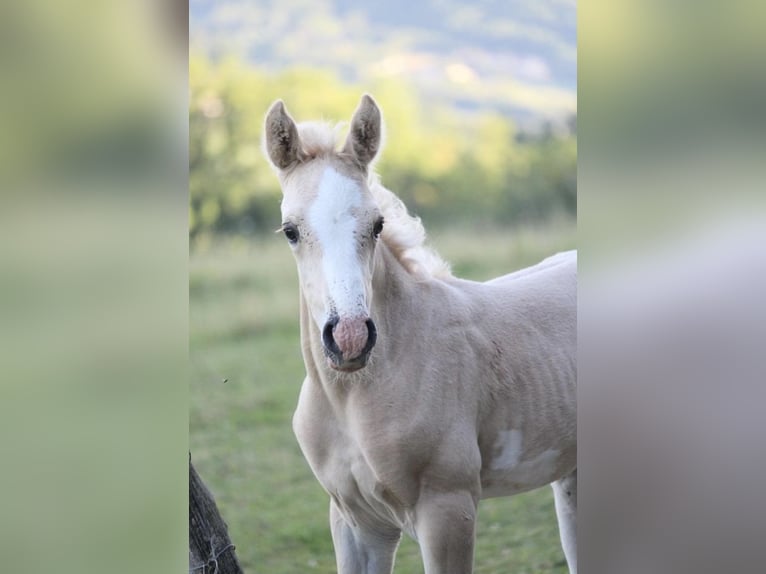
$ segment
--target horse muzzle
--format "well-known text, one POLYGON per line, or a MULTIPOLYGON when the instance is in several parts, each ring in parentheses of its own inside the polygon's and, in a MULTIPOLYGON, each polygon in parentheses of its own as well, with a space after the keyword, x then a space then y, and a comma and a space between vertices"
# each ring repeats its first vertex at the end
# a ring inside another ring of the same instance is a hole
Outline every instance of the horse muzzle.
POLYGON ((366 366, 370 354, 377 340, 377 333, 375 325, 371 318, 359 317, 348 319, 341 319, 337 316, 332 316, 325 325, 322 331, 322 339, 324 351, 330 367, 336 370, 344 372, 353 372, 366 366))

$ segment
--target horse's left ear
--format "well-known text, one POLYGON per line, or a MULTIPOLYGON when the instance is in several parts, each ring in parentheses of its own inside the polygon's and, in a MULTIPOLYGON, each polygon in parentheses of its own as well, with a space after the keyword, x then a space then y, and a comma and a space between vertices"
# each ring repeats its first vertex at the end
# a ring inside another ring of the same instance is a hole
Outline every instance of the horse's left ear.
POLYGON ((381 146, 382 140, 382 120, 380 110, 371 95, 365 94, 353 116, 348 136, 344 145, 343 151, 353 156, 359 165, 365 170, 375 158, 381 146))

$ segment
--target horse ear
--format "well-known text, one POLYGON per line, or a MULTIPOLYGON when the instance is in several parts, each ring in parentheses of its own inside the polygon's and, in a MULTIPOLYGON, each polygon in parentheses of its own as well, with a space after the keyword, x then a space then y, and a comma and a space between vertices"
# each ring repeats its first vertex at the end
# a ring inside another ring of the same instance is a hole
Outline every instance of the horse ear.
POLYGON ((380 110, 371 95, 365 94, 353 116, 348 136, 344 145, 343 151, 353 156, 362 168, 366 169, 376 156, 380 148, 382 140, 382 120, 380 110))
POLYGON ((287 112, 282 100, 277 100, 270 108, 265 118, 264 135, 264 149, 270 161, 276 168, 283 170, 289 167, 301 158, 301 146, 297 128, 295 122, 287 112))

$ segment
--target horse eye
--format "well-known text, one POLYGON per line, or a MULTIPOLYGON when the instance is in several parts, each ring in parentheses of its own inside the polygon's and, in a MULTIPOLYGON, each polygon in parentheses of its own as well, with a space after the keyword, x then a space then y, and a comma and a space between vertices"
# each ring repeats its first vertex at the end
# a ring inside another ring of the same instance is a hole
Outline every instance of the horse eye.
POLYGON ((296 227, 292 225, 285 225, 282 230, 289 243, 293 244, 297 243, 299 237, 299 233, 296 227))
POLYGON ((384 221, 382 217, 377 220, 376 221, 373 228, 373 238, 378 239, 382 231, 384 221))

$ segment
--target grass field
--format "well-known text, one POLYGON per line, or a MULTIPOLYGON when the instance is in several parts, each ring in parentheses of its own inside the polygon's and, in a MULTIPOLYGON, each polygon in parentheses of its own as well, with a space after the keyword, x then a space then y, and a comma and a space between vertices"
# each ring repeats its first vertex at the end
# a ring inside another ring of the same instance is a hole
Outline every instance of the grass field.
MULTIPOLYGON (((196 251, 190 260, 190 346, 191 364, 190 447, 195 467, 215 495, 245 572, 266 574, 331 573, 336 571, 327 515, 329 500, 303 459, 291 430, 291 419, 304 373, 299 347, 297 277, 292 256, 282 236, 249 241, 231 241, 196 251)), ((475 571, 482 574, 509 572, 520 574, 567 572, 559 542, 551 489, 545 488, 511 498, 486 500, 480 504, 475 571)), ((545 227, 483 234, 454 232, 431 235, 432 244, 452 263, 455 275, 483 280, 531 264, 552 253, 575 246, 574 223, 558 223, 545 227)), ((396 574, 422 573, 418 545, 404 536, 398 552, 395 569, 396 574)))

